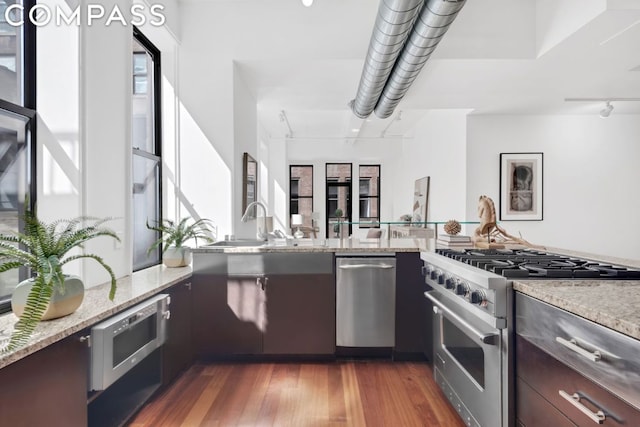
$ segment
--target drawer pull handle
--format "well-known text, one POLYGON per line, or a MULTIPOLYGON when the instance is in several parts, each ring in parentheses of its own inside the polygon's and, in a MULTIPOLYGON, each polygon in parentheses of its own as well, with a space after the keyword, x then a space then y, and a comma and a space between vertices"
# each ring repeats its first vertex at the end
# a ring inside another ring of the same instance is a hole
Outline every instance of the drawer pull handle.
POLYGON ((590 352, 584 349, 578 345, 576 339, 567 340, 560 337, 556 337, 556 341, 561 344, 575 352, 592 361, 593 362, 597 362, 601 360, 602 356, 599 351, 590 352))
POLYGON ((595 413, 581 403, 580 402, 581 397, 577 392, 571 395, 563 390, 558 390, 560 395, 577 409, 587 416, 593 421, 598 424, 603 424, 606 418, 606 416, 602 410, 599 410, 595 413))

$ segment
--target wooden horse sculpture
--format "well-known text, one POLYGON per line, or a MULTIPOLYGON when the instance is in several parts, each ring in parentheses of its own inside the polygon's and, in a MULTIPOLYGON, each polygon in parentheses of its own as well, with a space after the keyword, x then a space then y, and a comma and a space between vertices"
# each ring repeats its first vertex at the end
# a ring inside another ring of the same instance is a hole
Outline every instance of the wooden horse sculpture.
POLYGON ((497 224, 495 206, 493 200, 489 197, 485 195, 481 195, 478 204, 478 215, 480 219, 480 224, 475 230, 472 240, 476 246, 487 248, 504 248, 506 244, 518 244, 533 248, 545 249, 541 246, 532 244, 524 239, 513 236, 509 234, 501 227, 497 224))

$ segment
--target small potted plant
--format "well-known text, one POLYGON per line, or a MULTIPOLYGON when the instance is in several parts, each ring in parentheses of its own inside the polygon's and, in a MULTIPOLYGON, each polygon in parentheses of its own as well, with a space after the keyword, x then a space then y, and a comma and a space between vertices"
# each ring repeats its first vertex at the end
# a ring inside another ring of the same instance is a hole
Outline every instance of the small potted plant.
POLYGON ((167 219, 157 222, 153 226, 148 223, 146 227, 162 234, 149 248, 147 253, 149 254, 161 245, 163 245, 163 262, 166 267, 180 267, 190 265, 192 257, 190 248, 184 244, 189 240, 194 239, 197 247, 197 239, 201 239, 207 242, 213 242, 211 226, 211 221, 207 219, 200 219, 188 225, 190 217, 187 217, 177 222, 167 219))
POLYGON ((83 247, 84 242, 100 236, 108 236, 120 240, 114 231, 102 226, 109 218, 80 217, 68 220, 57 220, 50 223, 46 223, 38 219, 35 213, 27 212, 24 216, 24 231, 6 235, 0 234, 0 273, 19 267, 28 267, 34 276, 18 284, 12 295, 12 310, 19 318, 5 351, 12 351, 26 343, 40 321, 58 318, 72 313, 81 305, 84 295, 84 285, 79 277, 63 274, 63 266, 69 262, 83 258, 89 258, 98 262, 108 273, 111 279, 109 299, 114 300, 116 289, 116 279, 112 270, 99 255, 80 253, 68 254, 73 249, 83 247))

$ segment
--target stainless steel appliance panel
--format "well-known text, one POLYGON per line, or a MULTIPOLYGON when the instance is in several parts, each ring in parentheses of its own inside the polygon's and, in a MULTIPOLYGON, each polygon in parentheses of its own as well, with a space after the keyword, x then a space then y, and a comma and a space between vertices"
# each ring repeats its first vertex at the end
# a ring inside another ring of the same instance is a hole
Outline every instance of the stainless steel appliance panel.
POLYGON ((516 333, 576 370, 588 378, 625 400, 640 410, 640 360, 637 356, 640 352, 640 341, 627 336, 526 295, 516 292, 516 333))
POLYGON ((336 345, 342 347, 393 347, 395 343, 395 258, 387 257, 336 257, 336 345))
POLYGON ((465 416, 473 418, 476 423, 482 426, 503 426, 503 392, 504 370, 502 354, 506 349, 507 331, 494 328, 478 319, 471 313, 451 303, 451 298, 445 295, 439 295, 435 290, 424 293, 434 304, 434 370, 436 378, 443 378, 446 382, 445 393, 455 408, 459 403, 465 407, 465 416), (453 394, 447 393, 452 390, 453 394))
POLYGON ((166 341, 168 322, 170 315, 168 308, 170 301, 169 294, 159 294, 96 325, 91 328, 91 339, 90 379, 89 390, 104 390, 125 374, 166 341))

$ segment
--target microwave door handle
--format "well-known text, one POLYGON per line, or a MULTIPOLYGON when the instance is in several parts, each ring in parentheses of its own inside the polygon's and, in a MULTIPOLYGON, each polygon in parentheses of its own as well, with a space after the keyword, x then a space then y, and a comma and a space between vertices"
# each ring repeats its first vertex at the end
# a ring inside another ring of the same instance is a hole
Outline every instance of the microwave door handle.
POLYGON ((434 304, 434 313, 440 310, 445 314, 467 333, 482 343, 491 345, 495 345, 498 334, 493 332, 487 333, 480 331, 459 316, 430 293, 435 291, 428 291, 423 294, 434 304))

